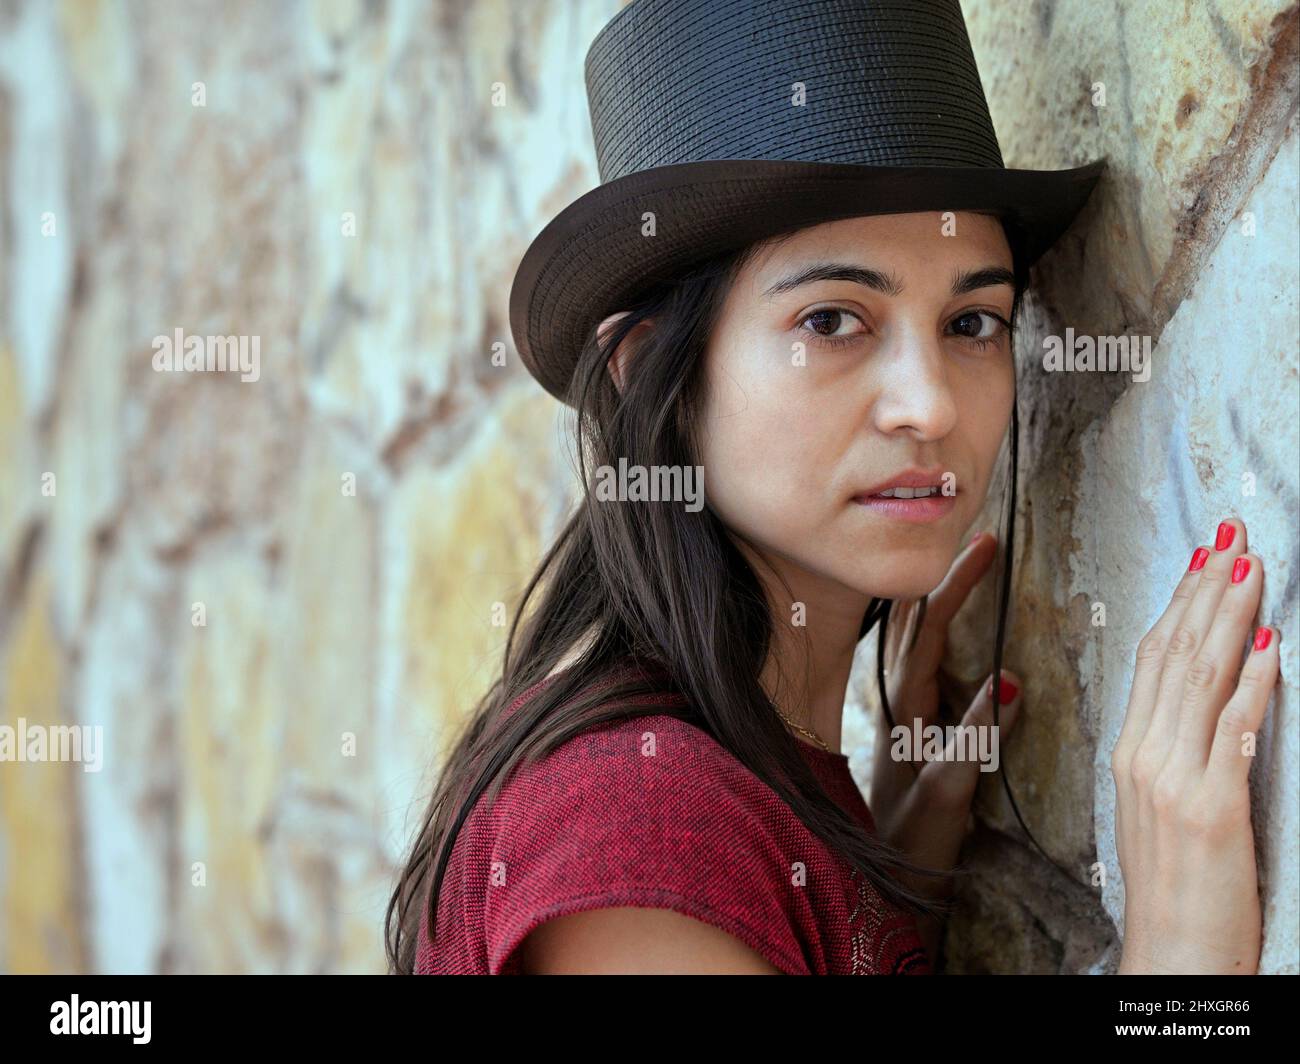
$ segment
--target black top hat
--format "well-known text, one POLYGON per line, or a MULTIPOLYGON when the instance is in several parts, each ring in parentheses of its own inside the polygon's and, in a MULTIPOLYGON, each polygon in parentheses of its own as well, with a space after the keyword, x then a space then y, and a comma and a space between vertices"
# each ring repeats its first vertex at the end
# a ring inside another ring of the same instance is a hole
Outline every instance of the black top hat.
POLYGON ((598 33, 586 55, 585 76, 601 184, 573 202, 546 226, 527 249, 511 287, 509 313, 514 340, 528 369, 550 393, 566 402, 579 351, 598 323, 646 289, 709 257, 791 229, 859 215, 923 211, 989 210, 1016 224, 1026 267, 1059 238, 1088 197, 1106 161, 1057 172, 1005 169, 958 0, 633 0, 598 33), (645 212, 655 215, 655 236, 642 236, 645 212))

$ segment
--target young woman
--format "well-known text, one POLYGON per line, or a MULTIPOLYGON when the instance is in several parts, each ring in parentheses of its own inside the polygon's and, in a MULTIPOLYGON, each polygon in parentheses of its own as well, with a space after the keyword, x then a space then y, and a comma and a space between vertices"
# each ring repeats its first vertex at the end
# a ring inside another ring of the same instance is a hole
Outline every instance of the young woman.
MULTIPOLYGON (((521 352, 537 379, 576 408, 583 500, 532 579, 510 633, 501 673, 449 756, 387 915, 392 970, 434 973, 726 972, 730 973, 930 973, 981 766, 972 757, 933 759, 879 737, 868 808, 839 749, 842 709, 856 644, 874 629, 881 651, 878 681, 887 723, 946 723, 939 673, 949 621, 1003 547, 1010 559, 1017 430, 1013 328, 1031 264, 1065 224, 1007 201, 1037 195, 1011 171, 978 172, 952 162, 894 172, 864 149, 862 177, 880 198, 853 210, 792 181, 833 176, 810 156, 774 151, 766 161, 804 159, 810 170, 770 167, 773 185, 734 187, 705 204, 663 198, 663 175, 682 188, 676 157, 695 158, 698 192, 717 162, 675 150, 641 120, 608 123, 657 147, 657 165, 604 135, 602 79, 659 69, 628 61, 628 48, 665 47, 689 68, 691 41, 708 38, 713 70, 732 52, 698 25, 709 5, 636 1, 603 30, 586 63, 603 177, 610 158, 634 160, 610 199, 590 199, 528 253, 511 302, 521 352), (704 483, 704 502, 606 489, 620 466, 677 472, 661 484, 704 483), (1010 436, 1008 535, 969 535, 985 504, 1010 436), (667 241, 618 242, 629 204, 637 219, 648 202, 672 219, 667 241), (756 236, 752 220, 780 186, 789 208, 756 236), (982 200, 950 211, 958 186, 984 188, 982 200), (664 204, 696 204, 689 226, 664 204), (650 38, 642 21, 675 12, 650 38)), ((1261 628, 1243 667, 1239 657, 1258 605, 1264 569, 1239 520, 1226 518, 1211 550, 1198 547, 1168 609, 1139 646, 1127 718, 1113 757, 1126 902, 1122 971, 1254 971, 1261 925, 1242 737, 1260 726, 1278 670, 1277 629, 1261 628)), ((898 46, 898 23, 881 35, 864 17, 881 6, 825 2, 817 31, 791 21, 783 5, 745 4, 747 40, 807 38, 795 54, 822 47, 826 21, 857 28, 863 49, 898 46)), ((1020 712, 1020 677, 1000 668, 1010 574, 1004 563, 992 676, 961 715, 960 723, 1003 739, 1020 712)), ((824 143, 841 144, 880 116, 878 86, 824 143)), ((725 82, 764 84, 763 61, 742 53, 725 82)), ((972 65, 963 31, 942 67, 950 80, 972 65)), ((927 42, 956 6, 937 2, 916 23, 927 42)), ((758 138, 769 147, 789 120, 781 114, 758 138)), ((846 61, 831 47, 814 69, 846 61)), ((725 163, 748 179, 761 169, 725 163)), ((930 143, 954 136, 941 124, 930 143)))

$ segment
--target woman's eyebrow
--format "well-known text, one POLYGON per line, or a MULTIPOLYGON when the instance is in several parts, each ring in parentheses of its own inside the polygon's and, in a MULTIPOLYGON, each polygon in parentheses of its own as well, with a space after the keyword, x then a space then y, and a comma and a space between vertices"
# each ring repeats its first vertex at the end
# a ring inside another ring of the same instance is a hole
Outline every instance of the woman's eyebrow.
POLYGON ((957 296, 986 287, 1004 285, 1015 288, 1015 278, 1012 272, 1002 267, 988 266, 974 270, 957 272, 952 284, 952 295, 957 296))
MULTIPOLYGON (((764 297, 769 298, 807 284, 822 281, 846 281, 862 285, 890 296, 900 295, 904 287, 894 275, 844 262, 817 262, 809 265, 778 281, 765 290, 764 297)), ((1003 267, 991 265, 972 270, 957 272, 952 283, 952 295, 956 296, 987 287, 1000 285, 1015 286, 1015 279, 1012 272, 1003 267)))
POLYGON ((806 284, 821 281, 846 281, 866 286, 891 296, 901 294, 902 287, 896 278, 880 271, 842 262, 818 262, 805 267, 775 283, 765 291, 764 296, 769 298, 806 284))

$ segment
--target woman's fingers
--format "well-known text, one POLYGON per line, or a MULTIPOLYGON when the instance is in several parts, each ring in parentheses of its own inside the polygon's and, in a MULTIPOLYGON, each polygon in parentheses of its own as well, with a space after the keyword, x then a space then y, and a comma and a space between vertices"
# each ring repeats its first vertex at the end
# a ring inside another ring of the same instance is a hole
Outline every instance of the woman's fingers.
POLYGON ((929 661, 924 655, 930 655, 932 666, 936 668, 941 657, 949 624, 974 587, 987 571, 996 553, 996 537, 982 533, 958 554, 941 584, 928 596, 925 618, 915 646, 919 661, 929 661))
POLYGON ((1234 693, 1217 719, 1207 767, 1207 783, 1220 794, 1244 796, 1248 793, 1242 785, 1246 781, 1253 760, 1256 735, 1266 713, 1279 671, 1279 648, 1280 630, 1270 626, 1263 626, 1257 629, 1234 693))
POLYGON ((900 605, 887 628, 885 657, 887 670, 892 680, 891 700, 906 701, 909 694, 917 716, 930 717, 934 708, 930 699, 918 696, 918 689, 931 690, 946 649, 948 630, 953 617, 988 568, 994 554, 995 538, 986 533, 975 537, 955 559, 940 585, 923 600, 913 600, 900 605), (923 604, 924 616, 917 622, 923 604))
POLYGON ((1203 772, 1207 763, 1216 726, 1225 703, 1236 686, 1241 667, 1242 651, 1259 605, 1263 580, 1263 560, 1245 551, 1233 563, 1228 584, 1212 618, 1209 631, 1187 670, 1182 701, 1175 729, 1174 758, 1183 768, 1203 772))
POLYGON ((935 802, 945 808, 964 811, 968 808, 982 772, 996 772, 1001 759, 1003 743, 1018 720, 1023 700, 1021 678, 1003 668, 997 728, 995 732, 991 677, 984 682, 962 718, 960 726, 945 733, 942 759, 932 760, 926 766, 922 777, 929 801, 935 802))
POLYGON ((1174 632, 1180 623, 1197 588, 1201 569, 1210 552, 1208 548, 1198 546, 1194 551, 1165 611, 1138 645, 1128 706, 1112 759, 1113 764, 1126 763, 1144 736, 1150 723, 1163 670, 1164 658, 1174 632))
POLYGON ((1215 545, 1199 574, 1195 590, 1182 616, 1169 637, 1151 720, 1139 744, 1135 758, 1149 761, 1152 766, 1163 765, 1169 757, 1177 727, 1187 675, 1209 632, 1231 578, 1232 569, 1236 560, 1246 549, 1245 525, 1235 518, 1220 523, 1215 545))
POLYGON ((930 594, 927 618, 932 614, 936 622, 945 629, 967 598, 970 592, 988 570, 996 554, 996 537, 989 534, 980 534, 958 554, 941 584, 930 594))

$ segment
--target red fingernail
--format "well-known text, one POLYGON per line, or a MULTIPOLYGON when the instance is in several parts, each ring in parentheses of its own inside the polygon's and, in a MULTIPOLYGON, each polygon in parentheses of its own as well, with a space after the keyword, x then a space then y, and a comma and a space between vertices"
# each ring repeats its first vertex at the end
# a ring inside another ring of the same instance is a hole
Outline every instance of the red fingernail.
POLYGON ((1235 535, 1235 526, 1224 520, 1218 527, 1216 539, 1215 548, 1218 551, 1226 550, 1231 544, 1235 535))
POLYGON ((1198 547, 1192 556, 1189 566, 1189 571, 1195 572, 1200 570, 1205 564, 1208 558, 1209 551, 1202 547, 1198 547))
MULTIPOLYGON (((1001 681, 999 699, 999 705, 1007 705, 1011 703, 1019 692, 1019 688, 1004 676, 1001 681)), ((991 678, 988 684, 988 693, 991 698, 993 694, 993 681, 991 678)))
POLYGON ((1250 569, 1250 560, 1243 556, 1236 559, 1233 566, 1231 580, 1234 584, 1242 582, 1247 575, 1250 569))
POLYGON ((983 534, 982 531, 975 534, 970 541, 972 545, 980 539, 983 534))
POLYGON ((1253 647, 1255 651, 1261 651, 1267 648, 1271 640, 1271 628, 1265 626, 1257 629, 1254 640, 1253 647))

